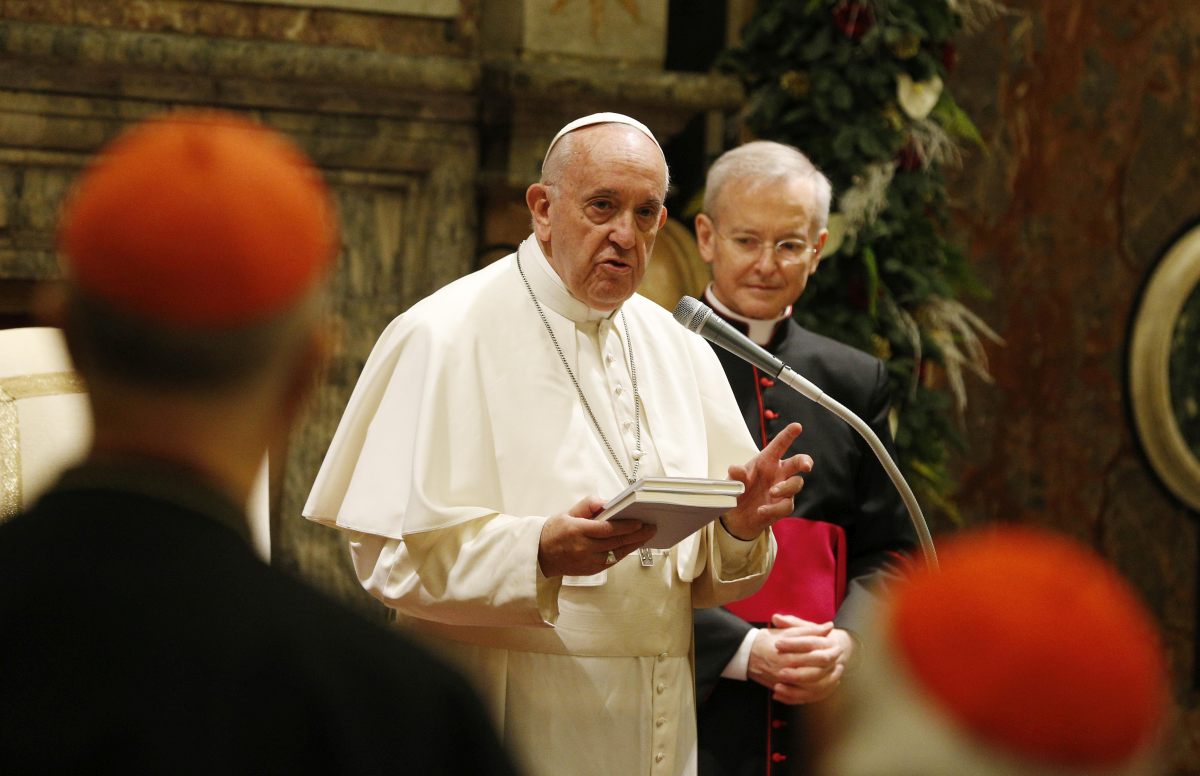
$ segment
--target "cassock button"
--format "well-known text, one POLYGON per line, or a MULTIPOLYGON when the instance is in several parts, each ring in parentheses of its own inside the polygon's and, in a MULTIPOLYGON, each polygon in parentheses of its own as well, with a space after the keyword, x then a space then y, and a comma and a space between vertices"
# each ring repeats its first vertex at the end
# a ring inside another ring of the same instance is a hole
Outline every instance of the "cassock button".
POLYGON ((657 753, 654 758, 656 763, 661 763, 665 758, 665 754, 661 752, 657 753))
POLYGON ((661 716, 656 719, 655 724, 656 728, 660 728, 664 726, 666 722, 666 718, 663 716, 661 716))
POLYGON ((770 409, 766 409, 763 413, 764 417, 768 420, 775 420, 780 417, 778 413, 770 409))
POLYGON ((606 363, 611 366, 615 361, 615 358, 612 353, 608 353, 605 357, 606 363))
POLYGON ((759 381, 761 386, 765 388, 773 387, 776 382, 772 379, 765 376, 761 376, 759 381))
POLYGON ((624 390, 622 386, 618 385, 615 389, 615 393, 617 396, 621 396, 624 392, 624 390))
POLYGON ((781 753, 776 752, 771 754, 771 759, 773 763, 779 763, 788 760, 787 756, 781 753))
POLYGON ((668 657, 668 653, 664 652, 660 653, 657 657, 658 662, 663 662, 668 657))
POLYGON ((661 695, 665 690, 666 687, 664 683, 661 682, 656 685, 656 693, 661 695))
POLYGON ((779 729, 784 727, 788 724, 785 720, 779 719, 773 719, 772 722, 772 727, 775 729, 779 729))

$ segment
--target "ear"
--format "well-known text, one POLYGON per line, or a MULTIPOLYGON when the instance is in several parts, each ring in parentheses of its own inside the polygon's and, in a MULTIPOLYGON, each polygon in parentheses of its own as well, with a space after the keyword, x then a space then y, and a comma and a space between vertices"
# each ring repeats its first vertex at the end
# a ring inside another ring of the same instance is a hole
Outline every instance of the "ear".
POLYGON ((817 270, 823 257, 823 248, 827 241, 829 234, 827 229, 822 229, 819 234, 816 244, 817 251, 808 274, 811 277, 817 270))
POLYGON ((540 242, 549 243, 551 235, 549 210, 550 206, 549 187, 545 184, 539 182, 529 186, 526 192, 526 203, 531 215, 534 232, 540 242))
POLYGON ((695 226, 698 248, 702 259, 709 264, 713 263, 715 256, 715 249, 716 231, 715 226, 707 214, 701 213, 695 217, 695 226))
POLYGON ((664 227, 668 217, 668 208, 664 205, 660 211, 660 215, 658 219, 658 224, 656 230, 660 230, 664 227))

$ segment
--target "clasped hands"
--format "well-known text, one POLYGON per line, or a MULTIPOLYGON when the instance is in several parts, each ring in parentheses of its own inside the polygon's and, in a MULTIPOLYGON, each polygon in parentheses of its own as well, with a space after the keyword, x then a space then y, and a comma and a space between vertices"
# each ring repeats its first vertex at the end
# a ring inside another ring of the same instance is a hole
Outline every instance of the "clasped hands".
MULTIPOLYGON (((598 573, 611 565, 608 558, 610 551, 618 561, 650 540, 656 531, 656 526, 628 520, 596 521, 592 519, 604 509, 605 500, 587 496, 565 512, 550 516, 543 525, 539 541, 538 560, 542 573, 547 577, 567 575, 584 576, 598 573)), ((791 423, 746 464, 729 467, 728 476, 746 486, 736 506, 721 518, 726 530, 739 539, 752 540, 777 520, 792 513, 794 496, 803 488, 803 479, 799 475, 812 470, 812 457, 800 454, 784 459, 784 455, 803 430, 799 424, 791 423)))
POLYGON ((760 629, 753 642, 747 668, 747 677, 771 690, 774 700, 793 705, 817 702, 829 696, 839 685, 856 647, 854 640, 848 632, 834 627, 832 623, 814 623, 792 615, 775 614, 770 627, 760 629))

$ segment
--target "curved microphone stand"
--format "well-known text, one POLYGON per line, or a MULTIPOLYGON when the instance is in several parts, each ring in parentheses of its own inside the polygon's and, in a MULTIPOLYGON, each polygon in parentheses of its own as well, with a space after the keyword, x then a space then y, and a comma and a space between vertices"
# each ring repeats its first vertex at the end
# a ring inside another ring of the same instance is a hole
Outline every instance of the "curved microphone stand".
POLYGON ((931 535, 920 507, 912 491, 876 433, 857 415, 828 395, 824 391, 750 340, 718 316, 706 305, 692 297, 683 296, 674 310, 674 319, 689 329, 750 363, 836 415, 850 425, 869 445, 898 491, 907 509, 928 567, 937 571, 938 562, 931 535))

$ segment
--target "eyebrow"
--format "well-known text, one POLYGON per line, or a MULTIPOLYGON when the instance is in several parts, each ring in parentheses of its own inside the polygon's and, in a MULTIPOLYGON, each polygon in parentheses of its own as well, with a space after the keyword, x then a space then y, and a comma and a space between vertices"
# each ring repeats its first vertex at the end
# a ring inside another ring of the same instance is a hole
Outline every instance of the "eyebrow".
MULTIPOLYGON (((760 236, 764 234, 763 230, 751 227, 737 225, 730 228, 729 232, 735 234, 748 234, 756 236, 760 236)), ((783 237, 775 238, 779 240, 794 239, 798 238, 807 242, 809 238, 802 230, 787 232, 783 237)))
MULTIPOLYGON (((584 199, 588 199, 599 196, 610 197, 620 197, 622 193, 617 190, 609 188, 601 188, 589 191, 584 199)), ((652 196, 644 201, 640 204, 652 204, 659 207, 663 205, 664 200, 656 196, 652 196)))

